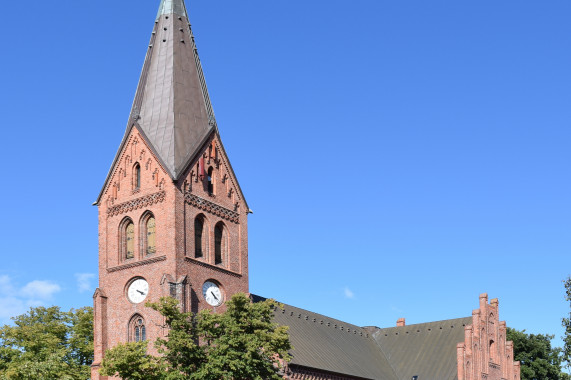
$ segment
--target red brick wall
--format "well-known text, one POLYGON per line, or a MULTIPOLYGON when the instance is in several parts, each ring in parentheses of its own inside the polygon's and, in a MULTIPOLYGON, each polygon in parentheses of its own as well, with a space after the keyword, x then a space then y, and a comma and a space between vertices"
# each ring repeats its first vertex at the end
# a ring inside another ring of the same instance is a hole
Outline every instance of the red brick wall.
MULTIPOLYGON (((202 297, 202 286, 207 279, 219 283, 226 299, 236 292, 248 292, 247 207, 219 140, 214 134, 204 147, 200 156, 204 161, 206 172, 212 166, 215 187, 215 194, 209 194, 198 174, 197 167, 199 158, 189 166, 187 172, 178 183, 173 183, 137 130, 133 128, 112 171, 99 205, 99 289, 94 296, 95 318, 95 355, 92 378, 99 379, 97 370, 105 350, 128 340, 128 322, 135 313, 145 317, 147 340, 152 341, 166 333, 161 327, 163 318, 156 312, 144 306, 146 301, 157 302, 160 297, 170 295, 171 283, 176 284, 177 296, 187 310, 197 311, 209 307, 202 297), (208 222, 209 230, 208 236, 210 252, 203 258, 194 259, 194 218, 199 214, 203 214, 208 222), (222 265, 214 265, 214 226, 221 220, 226 227, 228 236, 228 254, 222 265), (121 224, 128 216, 135 225, 135 258, 125 259, 121 252, 121 224), (150 211, 156 219, 156 253, 147 256, 143 247, 143 218, 150 211), (126 288, 130 281, 137 277, 143 277, 149 284, 149 294, 144 303, 134 304, 126 298, 126 288), (134 167, 137 162, 141 168, 141 184, 137 190, 133 184, 134 167)), ((150 344, 150 353, 156 353, 150 344)), ((223 310, 224 304, 217 309, 223 310)))

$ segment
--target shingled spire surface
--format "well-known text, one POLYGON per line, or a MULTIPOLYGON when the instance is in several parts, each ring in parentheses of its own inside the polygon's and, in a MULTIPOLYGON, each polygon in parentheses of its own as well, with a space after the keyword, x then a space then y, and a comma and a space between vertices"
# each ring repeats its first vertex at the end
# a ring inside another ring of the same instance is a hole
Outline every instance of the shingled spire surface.
POLYGON ((196 47, 188 19, 184 0, 162 0, 159 8, 130 117, 127 132, 133 127, 138 129, 150 145, 173 180, 177 180, 209 136, 217 128, 196 47))
POLYGON ((157 20, 162 15, 174 14, 182 16, 187 17, 185 6, 183 0, 162 0, 159 9, 157 16, 157 20))

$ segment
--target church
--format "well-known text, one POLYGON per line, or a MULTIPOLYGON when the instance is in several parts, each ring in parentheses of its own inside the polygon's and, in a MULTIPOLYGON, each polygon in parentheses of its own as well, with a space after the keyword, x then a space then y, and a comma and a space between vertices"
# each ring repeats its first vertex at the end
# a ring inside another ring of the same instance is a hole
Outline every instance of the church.
MULTIPOLYGON (((95 352, 91 379, 104 379, 98 371, 106 350, 121 342, 151 340, 164 336, 160 314, 143 305, 167 295, 176 298, 184 311, 197 312, 204 309, 225 311, 224 301, 237 292, 249 293, 248 262, 248 216, 251 212, 223 145, 207 88, 184 0, 161 0, 149 43, 143 67, 124 135, 97 200, 99 229, 99 287, 94 294, 94 316, 95 352)), ((289 326, 292 360, 283 368, 283 377, 289 379, 341 380, 358 379, 399 380, 520 380, 519 362, 513 361, 513 343, 506 340, 506 324, 498 318, 499 302, 483 294, 479 296, 478 308, 463 318, 409 325, 401 318, 391 327, 361 327, 288 305, 275 311, 275 322, 289 326)), ((251 294, 253 302, 265 299, 251 294)))

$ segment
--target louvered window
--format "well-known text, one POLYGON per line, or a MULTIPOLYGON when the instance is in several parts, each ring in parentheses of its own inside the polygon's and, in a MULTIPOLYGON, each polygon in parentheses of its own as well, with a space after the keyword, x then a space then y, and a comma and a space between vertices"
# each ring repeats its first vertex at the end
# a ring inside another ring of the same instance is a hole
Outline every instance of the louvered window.
POLYGON ((223 265, 224 261, 227 256, 227 236, 226 227, 221 222, 216 225, 215 230, 215 265, 223 265))
POLYGON ((134 230, 135 230, 133 222, 129 222, 126 227, 125 230, 125 243, 124 241, 125 249, 125 258, 127 259, 134 258, 134 249, 135 245, 134 238, 134 230))
POLYGON ((195 248, 195 255, 194 253, 195 258, 202 258, 204 255, 204 243, 207 238, 204 233, 204 229, 205 225, 204 222, 204 218, 200 215, 195 218, 194 225, 194 232, 195 240, 194 238, 195 248))
POLYGON ((155 238, 156 236, 155 227, 156 229, 155 223, 155 219, 152 215, 147 219, 146 224, 146 251, 147 255, 150 255, 156 253, 156 242, 155 238))

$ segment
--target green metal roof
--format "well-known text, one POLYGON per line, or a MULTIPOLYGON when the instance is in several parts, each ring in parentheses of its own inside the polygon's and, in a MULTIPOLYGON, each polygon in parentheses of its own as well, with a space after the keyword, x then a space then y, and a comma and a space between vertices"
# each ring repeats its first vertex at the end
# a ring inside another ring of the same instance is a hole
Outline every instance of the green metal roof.
MULTIPOLYGON (((416 376, 421 380, 457 380, 457 359, 456 350, 457 344, 464 341, 464 327, 472 323, 472 317, 461 318, 396 327, 383 328, 371 327, 364 328, 285 304, 282 309, 278 308, 274 314, 275 322, 281 325, 289 326, 289 335, 293 348, 290 352, 292 356, 291 365, 351 376, 357 378, 380 380, 409 380, 416 376)), ((252 295, 255 302, 261 301, 266 298, 252 295)))
POLYGON ((383 328, 376 331, 373 336, 397 375, 398 379, 408 380, 417 375, 419 380, 457 380, 457 355, 456 350, 457 344, 464 341, 464 327, 472 323, 472 317, 416 324, 399 327, 383 328))

